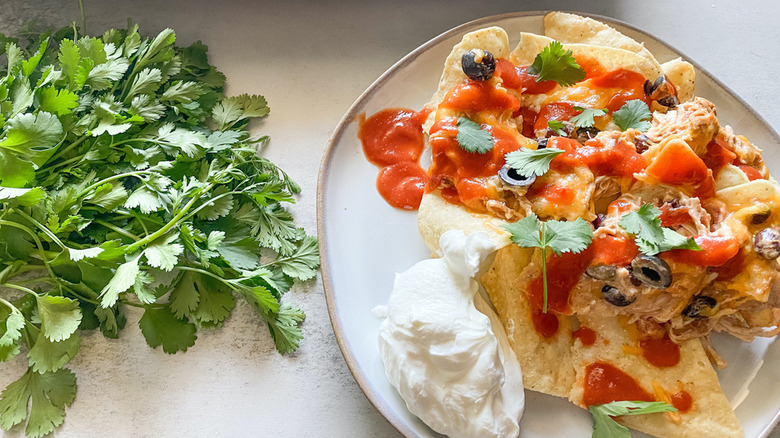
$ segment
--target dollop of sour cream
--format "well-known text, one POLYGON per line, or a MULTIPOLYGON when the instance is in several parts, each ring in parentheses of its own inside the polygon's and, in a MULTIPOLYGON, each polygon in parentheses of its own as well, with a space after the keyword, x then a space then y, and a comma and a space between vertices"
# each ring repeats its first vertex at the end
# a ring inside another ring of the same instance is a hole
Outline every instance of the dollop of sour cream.
POLYGON ((379 349, 389 381, 397 389, 410 411, 437 432, 453 437, 516 437, 519 433, 518 423, 524 407, 524 395, 520 365, 509 345, 499 320, 478 293, 478 284, 474 278, 483 259, 497 249, 484 231, 466 236, 461 230, 450 230, 440 237, 441 258, 423 260, 395 277, 394 287, 387 305, 374 310, 375 315, 387 317, 381 323, 379 335, 379 349), (475 302, 485 312, 493 315, 491 319, 475 307, 475 302))

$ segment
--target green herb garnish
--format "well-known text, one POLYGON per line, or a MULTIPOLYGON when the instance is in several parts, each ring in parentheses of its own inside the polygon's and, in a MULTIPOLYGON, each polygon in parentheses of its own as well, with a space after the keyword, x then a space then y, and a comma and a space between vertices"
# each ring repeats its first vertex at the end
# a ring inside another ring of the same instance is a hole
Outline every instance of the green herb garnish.
POLYGON ((546 261, 546 249, 550 249, 557 255, 568 252, 579 253, 589 246, 593 238, 593 231, 589 223, 580 218, 572 222, 551 220, 541 221, 533 214, 514 223, 506 224, 503 228, 510 233, 512 242, 521 247, 530 248, 540 248, 542 252, 543 300, 543 312, 547 313, 547 284, 546 261))
POLYGON ((557 41, 553 41, 536 56, 531 66, 528 67, 527 73, 531 75, 536 75, 536 82, 548 80, 552 80, 565 87, 571 85, 584 79, 586 75, 585 71, 576 61, 571 50, 564 50, 562 44, 557 41))
POLYGON ((510 152, 505 155, 506 164, 515 170, 519 174, 523 176, 529 177, 533 175, 540 176, 544 174, 549 170, 551 162, 555 157, 565 152, 565 151, 555 148, 546 148, 534 150, 523 148, 510 152))
POLYGON ((199 42, 184 48, 175 46, 175 33, 168 28, 152 39, 140 36, 137 25, 125 30, 110 29, 100 38, 78 37, 72 27, 48 35, 25 35, 29 45, 1 35, 8 65, 0 71, 0 285, 0 359, 6 362, 25 350, 30 369, 0 394, 0 425, 5 431, 27 420, 26 433, 29 437, 45 436, 61 424, 76 392, 76 376, 65 366, 78 352, 83 332, 97 329, 113 339, 126 324, 124 309, 130 306, 144 310, 138 326, 149 345, 171 354, 194 346, 197 328, 219 328, 234 309, 237 297, 246 300, 264 320, 279 352, 295 351, 302 337, 303 311, 280 300, 296 281, 312 278, 319 264, 317 241, 296 225, 285 206, 301 188, 274 164, 256 153, 268 138, 252 136, 246 127, 250 119, 267 116, 269 109, 263 96, 224 96, 225 76, 208 63, 206 46, 199 42))
POLYGON ((638 99, 627 101, 619 110, 613 112, 613 121, 620 129, 624 131, 628 129, 636 129, 643 132, 647 131, 651 127, 650 120, 653 117, 646 103, 638 99))
POLYGON ((671 412, 677 412, 677 409, 665 402, 628 401, 615 401, 607 404, 589 406, 589 410, 594 420, 594 426, 592 438, 630 438, 630 432, 628 428, 616 422, 612 417, 619 416, 639 415, 656 413, 671 412))
POLYGON ((670 229, 661 226, 660 214, 660 210, 651 204, 644 204, 639 210, 626 214, 620 219, 619 224, 625 231, 633 235, 636 243, 642 253, 649 255, 653 255, 673 249, 679 249, 702 250, 693 238, 688 238, 670 229))
POLYGON ((568 137, 568 135, 564 130, 565 124, 563 121, 557 120, 549 120, 547 123, 549 128, 553 130, 554 132, 560 136, 564 137, 568 137))
POLYGON ((465 117, 459 117, 457 122, 458 132, 456 137, 457 141, 463 150, 472 153, 485 154, 493 148, 494 144, 494 139, 488 131, 482 129, 479 124, 465 117))
POLYGON ((576 128, 583 127, 590 127, 594 126, 595 122, 594 117, 604 115, 608 113, 608 109, 597 109, 585 108, 577 106, 572 107, 577 110, 582 112, 571 118, 570 121, 576 128))

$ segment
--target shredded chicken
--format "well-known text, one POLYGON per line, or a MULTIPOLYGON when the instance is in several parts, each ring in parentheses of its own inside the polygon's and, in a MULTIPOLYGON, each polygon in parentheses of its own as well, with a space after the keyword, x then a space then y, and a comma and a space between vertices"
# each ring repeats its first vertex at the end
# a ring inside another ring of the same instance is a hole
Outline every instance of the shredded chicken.
POLYGON ((675 135, 687 143, 700 157, 706 153, 708 143, 718 134, 720 127, 716 115, 715 105, 703 98, 697 97, 691 101, 680 104, 666 113, 655 112, 650 129, 646 134, 652 141, 658 143, 668 136, 675 135))

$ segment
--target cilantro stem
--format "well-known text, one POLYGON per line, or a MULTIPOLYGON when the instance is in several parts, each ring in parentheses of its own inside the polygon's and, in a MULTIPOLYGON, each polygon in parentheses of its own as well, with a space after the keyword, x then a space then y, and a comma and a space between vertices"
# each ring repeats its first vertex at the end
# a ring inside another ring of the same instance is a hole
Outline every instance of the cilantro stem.
POLYGON ((82 33, 86 35, 87 34, 86 23, 86 17, 83 2, 83 0, 78 1, 79 5, 82 24, 82 33))
MULTIPOLYGON (((111 176, 90 185, 80 192, 76 197, 76 199, 80 198, 101 185, 119 179, 132 176, 138 177, 140 175, 148 174, 150 175, 155 173, 151 171, 140 170, 138 171, 128 172, 111 176)), ((68 206, 72 205, 72 201, 68 206)))
POLYGON ((214 274, 209 271, 198 268, 187 266, 178 266, 177 269, 199 273, 200 274, 209 276, 221 282, 232 289, 234 292, 239 292, 238 288, 234 285, 223 278, 214 274))
POLYGON ((12 283, 1 283, 0 287, 5 287, 19 290, 35 296, 39 295, 34 291, 26 287, 12 283))
POLYGON ((101 225, 115 232, 124 236, 132 239, 136 242, 142 238, 140 237, 112 224, 99 219, 96 219, 92 221, 97 224, 101 225))
POLYGON ((548 288, 547 283, 546 260, 546 252, 544 249, 542 252, 542 264, 543 286, 543 313, 547 313, 548 305, 548 288))
MULTIPOLYGON (((15 222, 11 222, 4 220, 0 220, 0 226, 8 226, 19 229, 25 232, 31 236, 36 244, 41 256, 41 259, 49 273, 51 277, 56 279, 57 277, 50 265, 45 253, 43 246, 41 241, 35 232, 29 228, 23 225, 19 224, 15 222)), ((60 292, 62 288, 60 285, 60 292)))
POLYGON ((51 158, 49 158, 43 166, 39 170, 45 169, 46 164, 54 162, 56 160, 74 148, 78 147, 82 142, 91 137, 89 134, 85 134, 85 135, 76 140, 63 149, 54 154, 51 158))
POLYGON ((32 217, 27 214, 23 211, 18 209, 10 208, 9 207, 9 211, 16 213, 23 217, 32 223, 49 237, 54 242, 64 250, 68 247, 47 227, 40 223, 32 217))
POLYGON ((18 309, 10 302, 0 297, 0 304, 2 304, 9 308, 12 311, 18 311, 18 309))
POLYGON ((200 198, 201 194, 210 190, 217 184, 212 182, 209 186, 195 193, 192 198, 172 220, 152 234, 151 234, 140 240, 126 247, 124 252, 127 254, 131 254, 138 249, 164 235, 172 228, 177 225, 180 220, 186 215, 189 210, 200 198))

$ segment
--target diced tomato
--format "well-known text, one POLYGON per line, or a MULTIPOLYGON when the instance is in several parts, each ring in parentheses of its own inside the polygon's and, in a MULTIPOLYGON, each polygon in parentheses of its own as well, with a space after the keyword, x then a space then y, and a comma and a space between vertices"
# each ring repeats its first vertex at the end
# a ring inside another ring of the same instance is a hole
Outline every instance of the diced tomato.
POLYGON ((627 213, 632 210, 633 204, 621 199, 619 199, 610 203, 607 208, 608 214, 614 215, 618 214, 622 215, 627 213))
POLYGON ((736 255, 739 251, 740 247, 738 242, 733 236, 698 236, 694 239, 701 249, 700 251, 692 250, 673 250, 665 252, 664 256, 676 262, 700 266, 722 266, 736 255))
POLYGON ((763 179, 763 177, 759 171, 753 167, 752 166, 744 165, 740 165, 739 168, 741 170, 745 173, 749 180, 752 181, 759 179, 763 179))
POLYGON ((708 199, 714 197, 716 189, 715 185, 715 181, 711 170, 708 169, 708 173, 704 180, 703 180, 696 186, 694 191, 692 195, 701 199, 708 199))
POLYGON ((605 234, 594 237, 591 245, 593 252, 593 265, 603 265, 626 266, 637 256, 639 252, 638 248, 633 239, 626 236, 616 236, 605 234))
POLYGON ((702 158, 707 167, 713 170, 719 170, 723 165, 735 163, 736 158, 736 154, 723 146, 715 140, 712 140, 707 146, 707 152, 702 158))
POLYGON ((674 207, 668 203, 664 203, 660 208, 660 215, 661 225, 665 227, 673 227, 685 224, 692 220, 691 218, 688 207, 680 206, 674 207))
POLYGON ((512 116, 515 117, 522 115, 523 119, 522 128, 522 133, 525 137, 530 138, 535 138, 534 125, 537 118, 538 114, 529 108, 525 107, 522 107, 512 116))
POLYGON ((654 158, 650 164, 646 169, 646 173, 662 182, 673 185, 690 184, 696 184, 704 180, 707 176, 709 170, 703 161, 694 152, 687 144, 681 141, 671 141, 665 145, 661 151, 654 158))

